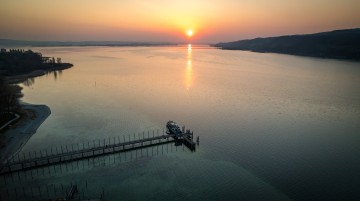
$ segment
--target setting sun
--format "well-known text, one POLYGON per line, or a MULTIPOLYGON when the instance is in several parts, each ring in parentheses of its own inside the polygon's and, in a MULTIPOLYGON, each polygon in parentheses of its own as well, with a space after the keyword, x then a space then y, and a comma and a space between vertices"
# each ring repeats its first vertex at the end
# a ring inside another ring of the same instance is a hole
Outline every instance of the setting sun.
POLYGON ((188 30, 186 33, 187 36, 190 37, 193 35, 193 31, 192 30, 188 30))

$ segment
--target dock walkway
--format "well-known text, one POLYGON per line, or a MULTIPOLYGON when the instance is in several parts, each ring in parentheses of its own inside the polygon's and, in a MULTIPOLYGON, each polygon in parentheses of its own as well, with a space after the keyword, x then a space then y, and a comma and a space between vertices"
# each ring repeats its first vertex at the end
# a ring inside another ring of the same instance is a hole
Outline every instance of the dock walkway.
POLYGON ((115 138, 113 144, 110 144, 110 138, 107 145, 104 139, 103 144, 104 145, 100 145, 100 140, 98 146, 90 147, 89 146, 85 148, 83 143, 83 148, 75 150, 68 151, 68 150, 66 145, 66 151, 64 151, 62 146, 60 151, 56 150, 54 154, 52 150, 49 155, 47 151, 44 153, 40 151, 40 156, 30 157, 32 156, 26 157, 25 153, 22 158, 18 155, 11 160, 8 160, 6 164, 0 166, 0 175, 8 174, 14 172, 26 170, 68 162, 89 158, 110 154, 119 152, 123 152, 132 150, 154 146, 171 142, 182 142, 186 146, 192 151, 195 151, 196 144, 193 141, 193 133, 185 133, 176 136, 173 134, 165 134, 157 136, 149 137, 145 138, 143 134, 143 139, 137 139, 130 141, 126 141, 124 136, 124 142, 115 143, 115 138))

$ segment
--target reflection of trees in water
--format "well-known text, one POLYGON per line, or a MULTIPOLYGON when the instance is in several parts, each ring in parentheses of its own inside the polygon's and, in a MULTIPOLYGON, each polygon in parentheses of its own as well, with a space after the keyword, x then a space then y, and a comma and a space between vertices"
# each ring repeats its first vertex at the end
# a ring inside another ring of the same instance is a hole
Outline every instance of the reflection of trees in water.
MULTIPOLYGON (((62 74, 62 70, 58 70, 56 71, 49 71, 45 72, 45 74, 46 76, 53 75, 55 81, 56 79, 57 81, 58 76, 61 76, 62 74)), ((26 86, 29 87, 35 84, 35 78, 28 78, 22 83, 26 86)))
POLYGON ((24 85, 28 87, 32 86, 35 82, 35 79, 33 78, 27 78, 23 83, 24 85))
POLYGON ((47 77, 48 76, 52 74, 54 78, 54 80, 57 80, 58 76, 61 76, 62 74, 62 70, 59 70, 55 71, 49 71, 45 73, 47 77))

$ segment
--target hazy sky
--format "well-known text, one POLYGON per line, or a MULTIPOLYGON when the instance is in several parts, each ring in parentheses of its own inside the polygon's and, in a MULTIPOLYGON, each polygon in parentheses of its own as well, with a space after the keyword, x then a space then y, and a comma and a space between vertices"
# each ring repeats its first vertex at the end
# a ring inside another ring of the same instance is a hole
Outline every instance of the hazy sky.
POLYGON ((360 27, 360 0, 216 0, 87 0, 0 0, 0 38, 35 40, 64 40, 68 41, 93 40, 142 41, 187 42, 211 42, 229 41, 250 38, 301 33, 309 33, 340 29, 360 27), (184 34, 189 29, 193 30, 194 34, 190 39, 184 34))

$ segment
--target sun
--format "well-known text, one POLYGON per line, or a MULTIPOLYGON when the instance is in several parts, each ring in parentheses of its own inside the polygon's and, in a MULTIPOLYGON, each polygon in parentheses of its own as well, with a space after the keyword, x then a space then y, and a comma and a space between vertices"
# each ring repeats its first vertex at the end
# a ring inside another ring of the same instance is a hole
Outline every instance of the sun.
POLYGON ((189 37, 191 37, 193 34, 193 30, 190 29, 186 31, 186 35, 189 37))

